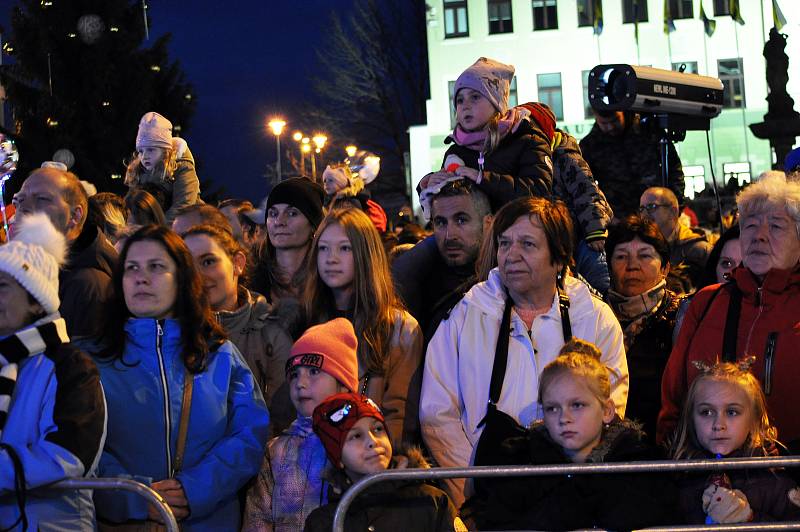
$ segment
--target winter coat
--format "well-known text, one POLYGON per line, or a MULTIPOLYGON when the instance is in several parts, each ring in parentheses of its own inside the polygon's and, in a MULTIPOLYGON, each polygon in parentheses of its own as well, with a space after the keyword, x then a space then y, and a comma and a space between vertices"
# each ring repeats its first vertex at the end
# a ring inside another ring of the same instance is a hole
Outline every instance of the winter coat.
POLYGON ((386 427, 391 438, 392 444, 395 448, 420 441, 419 428, 419 407, 422 370, 422 351, 423 337, 417 321, 405 310, 396 309, 392 336, 389 341, 384 375, 368 374, 365 361, 359 359, 359 389, 366 389, 366 395, 379 405, 384 415, 386 427))
MULTIPOLYGON (((446 264, 440 255, 434 236, 429 236, 395 259, 391 266, 393 280, 398 293, 411 314, 418 321, 427 343, 433 335, 442 317, 442 313, 437 311, 442 300, 446 299, 466 281, 475 275, 475 264, 453 267, 446 264)), ((446 310, 452 308, 452 303, 446 310)))
MULTIPOLYGON (((724 472, 731 484, 730 489, 740 490, 745 495, 753 513, 753 522, 787 521, 800 521, 800 508, 788 498, 789 492, 797 488, 795 481, 782 469, 753 469, 751 470, 731 470, 724 472)), ((680 515, 684 516, 686 524, 705 524, 706 514, 703 509, 702 494, 711 482, 710 477, 719 473, 706 471, 685 473, 678 476, 677 481, 679 492, 680 515)), ((726 458, 747 456, 737 451, 726 458)), ((699 459, 708 459, 714 457, 707 453, 699 459)), ((767 456, 762 451, 754 455, 760 457, 767 456)), ((776 448, 768 454, 778 456, 776 448)))
MULTIPOLYGON (((488 497, 484 507, 480 502, 471 500, 467 507, 477 507, 475 519, 481 529, 493 530, 504 529, 566 530, 598 528, 613 530, 626 530, 658 525, 674 524, 676 517, 677 490, 667 474, 646 474, 582 474, 527 477, 489 478, 478 481, 481 488, 485 486, 488 497)), ((654 447, 646 443, 637 425, 627 420, 616 419, 604 428, 601 442, 587 457, 586 463, 628 462, 663 459, 660 452, 654 447)), ((502 443, 502 456, 506 461, 502 465, 526 465, 573 464, 564 454, 562 448, 551 439, 542 422, 529 429, 527 436, 511 438, 502 443)))
MULTIPOLYGON (((662 186, 659 143, 658 135, 642 128, 637 115, 626 113, 624 119, 628 122, 622 135, 616 137, 602 132, 596 123, 591 130, 580 142, 580 148, 585 159, 617 217, 621 219, 628 215, 637 213, 641 195, 649 187, 662 186)), ((680 204, 684 203, 684 178, 680 159, 671 141, 668 146, 668 160, 669 172, 667 185, 676 195, 680 204)))
POLYGON ((80 235, 70 246, 67 262, 59 275, 59 296, 61 303, 59 311, 67 324, 69 336, 73 338, 96 336, 100 332, 97 328, 113 298, 113 289, 112 276, 118 260, 117 252, 102 232, 94 224, 86 223, 80 235))
MULTIPOLYGON (((241 515, 237 491, 257 473, 268 433, 269 417, 263 398, 246 363, 234 345, 227 341, 208 355, 205 369, 194 376, 191 410, 183 466, 174 477, 182 484, 191 514, 182 524, 185 531, 237 529, 241 515)), ((99 475, 105 477, 131 477, 146 484, 169 478, 172 471, 180 420, 185 369, 183 360, 180 323, 176 320, 132 319, 125 325, 126 341, 122 357, 114 360, 98 360, 102 382, 107 398, 109 417, 106 445, 100 462, 99 475)), ((109 521, 142 520, 147 517, 147 502, 134 494, 97 491, 95 497, 99 516, 109 521)))
POLYGON ((252 372, 256 382, 263 394, 269 410, 274 434, 278 434, 292 422, 296 414, 289 398, 288 386, 285 381, 285 364, 292 346, 292 340, 278 322, 264 296, 240 287, 238 300, 240 307, 233 311, 221 311, 216 313, 216 317, 227 333, 229 339, 239 350, 252 372))
POLYGON ((667 239, 670 247, 670 266, 675 267, 682 264, 687 268, 682 273, 689 280, 690 288, 697 286, 701 281, 712 245, 707 240, 704 232, 699 229, 692 229, 682 224, 678 223, 672 235, 667 239))
MULTIPOLYGON (((27 357, 20 362, 16 381, 0 443, 9 445, 17 452, 23 467, 28 491, 25 509, 30 530, 53 531, 79 531, 92 530, 94 526, 94 507, 89 490, 35 490, 40 487, 71 477, 94 476, 105 436, 106 410, 98 370, 91 358, 70 344, 61 345, 27 357)), ((15 486, 15 470, 7 451, 0 449, 0 529, 6 529, 19 518, 15 486)))
POLYGON ((667 290, 657 308, 645 318, 641 329, 630 342, 627 337, 628 332, 623 329, 629 347, 626 354, 630 379, 626 416, 642 424, 648 441, 654 444, 655 440, 657 418, 661 408, 661 383, 664 370, 672 348, 672 340, 678 309, 685 298, 667 290))
MULTIPOLYGON (((497 267, 490 272, 488 280, 474 286, 441 324, 427 348, 423 378, 420 417, 423 439, 440 467, 463 467, 472 464, 474 449, 482 433, 480 422, 486 414, 489 387, 500 324, 505 305, 505 291, 497 267)), ((538 400, 538 377, 545 365, 556 358, 564 342, 558 299, 556 295, 548 313, 536 317, 530 331, 514 310, 511 314, 507 372, 497 407, 525 427, 543 417, 538 400)), ((570 299, 569 315, 573 335, 597 345, 602 352, 602 362, 612 370, 612 398, 620 415, 624 415, 628 389, 628 371, 620 326, 609 307, 593 296, 582 282, 569 276, 565 281, 567 295, 570 299)), ((463 502, 464 480, 448 481, 449 493, 458 506, 463 502)))
POLYGON ((368 216, 379 233, 384 234, 387 228, 387 217, 385 211, 378 203, 371 199, 371 193, 364 188, 363 180, 355 177, 351 185, 340 190, 334 194, 326 194, 324 203, 328 209, 349 204, 363 211, 368 216))
POLYGON ((171 224, 180 208, 203 202, 200 198, 200 182, 195 170, 195 161, 186 141, 178 137, 173 137, 173 147, 176 151, 177 167, 171 176, 162 176, 161 172, 155 169, 148 172, 143 170, 133 182, 127 183, 130 188, 139 187, 149 183, 155 184, 166 193, 168 207, 165 211, 167 225, 171 224))
POLYGON ((261 468, 254 484, 248 491, 242 532, 301 532, 306 520, 312 511, 327 502, 327 484, 322 477, 327 462, 327 455, 322 443, 313 431, 311 418, 298 417, 285 432, 268 443, 261 468))
MULTIPOLYGON (((481 180, 478 186, 489 198, 493 213, 507 203, 519 197, 535 196, 546 197, 550 196, 553 182, 552 153, 548 139, 542 131, 530 121, 526 119, 520 122, 518 128, 502 139, 496 149, 485 155, 481 180)), ((455 154, 464 161, 465 166, 479 170, 479 152, 464 146, 457 145, 452 136, 447 136, 445 143, 453 143, 445 153, 443 161, 451 154, 455 154)))
POLYGON ((778 429, 781 440, 789 444, 800 439, 800 419, 795 408, 800 401, 800 389, 797 385, 797 377, 800 373, 800 336, 797 331, 800 320, 800 265, 791 270, 771 270, 760 285, 754 275, 744 265, 732 270, 732 282, 706 287, 693 297, 679 334, 677 343, 673 348, 665 369, 662 382, 662 405, 658 423, 658 441, 664 441, 675 428, 689 387, 700 371, 693 365, 693 361, 703 361, 712 365, 722 353, 724 332, 732 290, 736 287, 742 292, 741 310, 736 337, 736 357, 753 356, 757 359, 750 369, 761 383, 765 393, 771 421, 778 429))
MULTIPOLYGON (((400 532, 449 531, 465 530, 457 516, 457 511, 445 492, 431 485, 416 481, 407 481, 399 480, 381 482, 372 486, 360 494, 353 502, 346 513, 344 527, 348 531, 396 531, 400 532)), ((337 499, 313 511, 306 521, 305 531, 310 532, 327 532, 331 530, 338 503, 337 499)), ((390 469, 426 469, 430 467, 419 450, 411 449, 406 456, 394 456, 390 469)), ((348 487, 350 483, 344 482, 348 487)))

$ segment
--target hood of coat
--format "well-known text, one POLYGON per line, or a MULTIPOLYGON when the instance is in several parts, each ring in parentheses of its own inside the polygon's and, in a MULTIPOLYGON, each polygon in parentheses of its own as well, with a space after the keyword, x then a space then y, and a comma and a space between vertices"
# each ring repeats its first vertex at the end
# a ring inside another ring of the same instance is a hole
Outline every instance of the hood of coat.
MULTIPOLYGON (((488 315, 493 316, 500 320, 505 307, 506 291, 499 274, 499 269, 496 267, 491 271, 487 280, 472 287, 463 298, 462 304, 475 306, 488 315)), ((575 277, 568 276, 565 280, 565 290, 570 300, 570 308, 569 312, 571 320, 578 320, 595 312, 592 298, 594 297, 586 285, 575 277)), ((555 305, 556 297, 553 298, 555 305)))
POLYGON ((215 312, 216 318, 226 331, 244 331, 249 328, 253 330, 257 330, 261 329, 273 310, 265 297, 244 287, 240 286, 238 300, 240 307, 233 311, 221 311, 215 312))

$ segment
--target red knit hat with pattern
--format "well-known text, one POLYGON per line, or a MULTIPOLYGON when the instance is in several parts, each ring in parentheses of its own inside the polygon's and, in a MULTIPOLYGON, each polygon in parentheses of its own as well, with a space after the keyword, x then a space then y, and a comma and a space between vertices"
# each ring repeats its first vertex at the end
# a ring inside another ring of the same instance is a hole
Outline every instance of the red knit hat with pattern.
POLYGON ((294 343, 285 367, 286 374, 295 366, 310 366, 315 367, 334 377, 351 392, 358 390, 358 375, 357 342, 354 329, 350 321, 344 318, 337 318, 322 324, 313 326, 306 330, 300 338, 294 343))
POLYGON ((313 413, 313 429, 322 442, 332 464, 338 468, 341 461, 342 451, 347 435, 356 422, 362 418, 367 417, 375 418, 385 425, 385 420, 377 404, 367 397, 354 393, 341 393, 330 396, 316 407, 313 413))

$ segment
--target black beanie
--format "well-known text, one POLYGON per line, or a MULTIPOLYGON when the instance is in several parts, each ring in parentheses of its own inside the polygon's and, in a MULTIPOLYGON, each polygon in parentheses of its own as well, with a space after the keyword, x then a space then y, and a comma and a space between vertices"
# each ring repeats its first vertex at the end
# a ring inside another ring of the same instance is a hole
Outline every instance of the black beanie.
POLYGON ((306 178, 294 177, 281 182, 273 187, 267 199, 266 210, 276 204, 288 204, 298 209, 308 220, 312 226, 316 230, 323 217, 323 210, 324 190, 320 185, 306 178))

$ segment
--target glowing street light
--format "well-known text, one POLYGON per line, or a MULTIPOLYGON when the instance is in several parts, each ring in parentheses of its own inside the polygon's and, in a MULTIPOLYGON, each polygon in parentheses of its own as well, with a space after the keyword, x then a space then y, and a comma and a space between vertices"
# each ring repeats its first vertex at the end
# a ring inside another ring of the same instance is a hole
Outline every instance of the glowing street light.
POLYGON ((302 140, 303 136, 302 132, 298 131, 295 131, 293 135, 293 140, 297 141, 295 142, 299 142, 302 140))
POLYGON ((280 136, 287 122, 277 117, 271 119, 267 124, 276 138, 276 149, 277 157, 276 168, 277 180, 281 182, 281 159, 280 140, 280 136))
POLYGON ((323 149, 328 139, 326 138, 328 137, 323 134, 319 134, 319 133, 312 137, 312 139, 317 149, 322 150, 323 149))
POLYGON ((345 147, 345 151, 349 158, 350 158, 354 157, 357 151, 357 147, 356 146, 351 144, 345 147))

